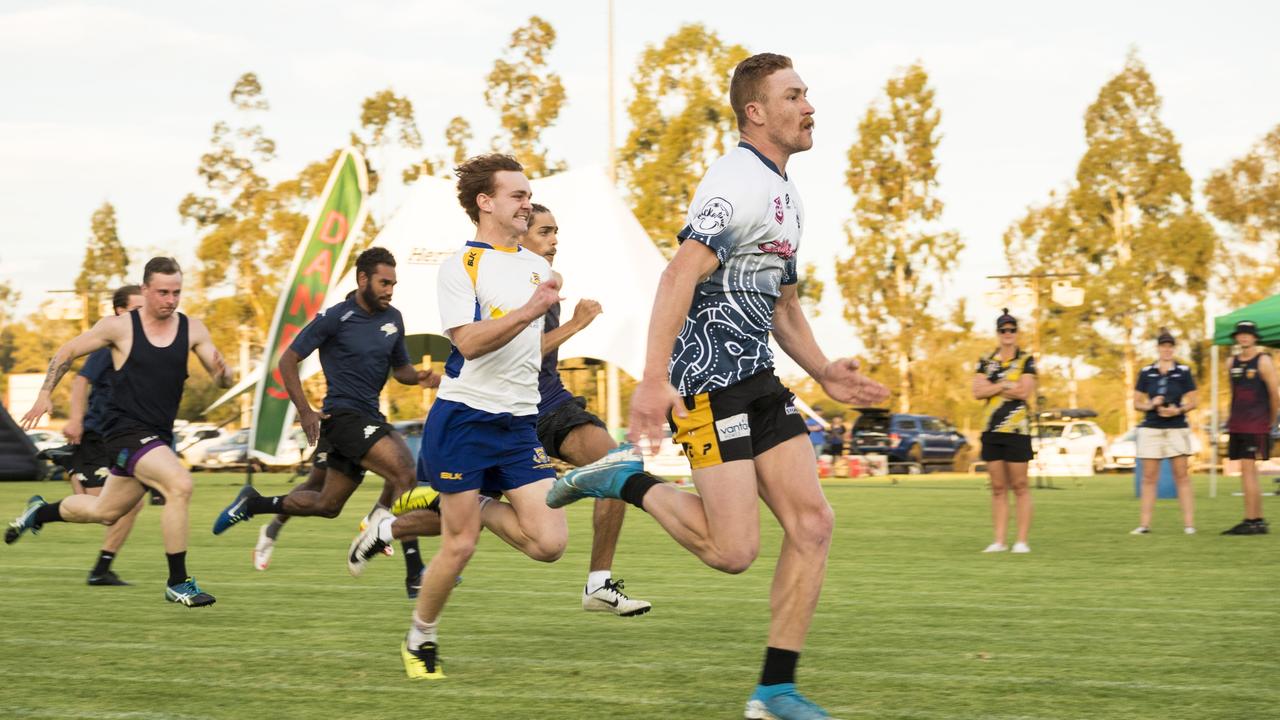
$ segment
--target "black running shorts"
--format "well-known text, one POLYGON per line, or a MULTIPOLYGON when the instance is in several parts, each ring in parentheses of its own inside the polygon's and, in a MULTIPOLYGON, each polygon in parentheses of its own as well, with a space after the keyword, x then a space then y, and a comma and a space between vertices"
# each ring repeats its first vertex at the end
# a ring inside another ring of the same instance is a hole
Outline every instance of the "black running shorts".
POLYGON ((171 437, 154 431, 129 429, 106 438, 105 445, 110 464, 109 469, 111 474, 124 477, 133 477, 137 462, 148 453, 160 447, 170 447, 171 437))
POLYGON ((1269 434, 1238 433, 1230 431, 1228 443, 1228 459, 1233 460, 1251 459, 1256 460, 1270 460, 1271 439, 1269 434))
POLYGON ((326 467, 336 470, 359 484, 364 479, 365 471, 360 462, 376 442, 393 431, 392 426, 383 420, 350 410, 335 410, 325 419, 321 421, 321 444, 328 444, 324 459, 326 467))
POLYGON ((682 445, 693 469, 711 467, 735 460, 750 460, 795 436, 808 434, 805 423, 794 403, 794 395, 779 380, 770 367, 731 386, 684 398, 687 416, 683 418, 669 418, 674 441, 682 445))
POLYGON ((999 461, 1021 463, 1028 463, 1033 456, 1031 439, 1029 435, 1015 433, 993 432, 984 432, 981 436, 981 457, 984 462, 999 461))
POLYGON ((79 475, 81 484, 84 488, 91 488, 102 487, 105 483, 108 473, 108 467, 111 463, 105 439, 99 433, 85 430, 80 441, 70 459, 70 471, 79 475))
POLYGON ((585 409, 586 397, 578 396, 562 403, 544 413, 539 414, 536 427, 538 439, 544 449, 552 456, 563 459, 560 450, 561 445, 573 429, 583 425, 594 425, 607 430, 606 424, 596 416, 585 409))

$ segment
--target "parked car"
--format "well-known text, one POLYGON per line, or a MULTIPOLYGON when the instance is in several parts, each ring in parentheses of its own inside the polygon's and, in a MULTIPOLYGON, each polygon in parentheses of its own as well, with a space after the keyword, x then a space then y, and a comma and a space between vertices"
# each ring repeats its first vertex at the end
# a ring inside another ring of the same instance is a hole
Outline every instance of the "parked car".
POLYGON ((39 451, 58 448, 66 445, 68 441, 65 436, 58 432, 43 430, 29 430, 25 432, 39 451))
POLYGON ((934 416, 891 413, 887 410, 878 408, 861 408, 852 428, 851 448, 855 454, 882 454, 888 456, 890 463, 910 463, 923 468, 945 466, 963 471, 968 469, 969 445, 964 436, 948 423, 934 416))
POLYGON ((188 425, 175 431, 175 452, 183 463, 191 468, 201 468, 210 448, 228 442, 232 436, 234 432, 211 425, 188 425))
POLYGON ((300 427, 294 427, 290 433, 283 439, 275 462, 267 463, 257 458, 250 460, 248 451, 249 429, 243 429, 238 431, 226 441, 209 447, 199 466, 200 469, 213 470, 244 469, 252 465, 255 470, 293 468, 310 458, 311 450, 300 427))
POLYGON ((1107 465, 1107 439, 1105 434, 1095 421, 1080 419, 1062 419, 1060 420, 1041 420, 1034 430, 1032 441, 1033 450, 1037 453, 1037 459, 1043 462, 1049 462, 1048 455, 1067 455, 1074 464, 1091 469, 1094 474, 1103 472, 1107 465))

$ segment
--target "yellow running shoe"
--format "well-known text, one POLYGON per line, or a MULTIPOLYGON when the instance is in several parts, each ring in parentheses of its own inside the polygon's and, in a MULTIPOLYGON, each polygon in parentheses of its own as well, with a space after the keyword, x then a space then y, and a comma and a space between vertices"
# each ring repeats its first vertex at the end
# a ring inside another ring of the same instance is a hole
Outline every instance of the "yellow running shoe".
POLYGON ((406 672, 409 678, 415 680, 435 680, 446 679, 437 656, 438 648, 437 643, 429 641, 422 643, 418 648, 413 649, 408 646, 408 635, 402 644, 401 652, 406 672))
POLYGON ((401 495, 394 503, 391 509, 392 515, 399 516, 411 511, 423 509, 439 510, 438 493, 428 485, 419 485, 401 495))

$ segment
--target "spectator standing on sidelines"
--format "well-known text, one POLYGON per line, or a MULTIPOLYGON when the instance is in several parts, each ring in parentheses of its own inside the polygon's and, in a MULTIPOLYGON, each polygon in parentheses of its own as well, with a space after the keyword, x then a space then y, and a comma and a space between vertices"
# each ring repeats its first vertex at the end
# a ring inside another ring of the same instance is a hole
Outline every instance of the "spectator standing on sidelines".
POLYGON ((1186 415, 1197 403, 1196 387, 1190 367, 1174 360, 1176 340, 1168 330, 1162 328, 1157 340, 1159 360, 1141 369, 1135 389, 1134 408, 1146 414, 1137 431, 1137 453, 1142 469, 1140 524, 1130 534, 1140 535, 1149 533, 1157 494, 1157 484, 1161 462, 1166 459, 1171 461, 1186 534, 1194 534, 1194 500, 1188 472, 1188 458, 1191 454, 1191 434, 1186 415))
POLYGON ((1261 493, 1257 476, 1257 461, 1270 459, 1270 433, 1280 407, 1280 390, 1273 358, 1258 347, 1259 334, 1256 322, 1240 321, 1235 328, 1232 337, 1241 350, 1229 363, 1232 398, 1227 430, 1229 434, 1228 459, 1240 461, 1242 488, 1245 506, 1244 520, 1221 534, 1228 535, 1244 535, 1267 534, 1270 527, 1263 517, 1261 493))

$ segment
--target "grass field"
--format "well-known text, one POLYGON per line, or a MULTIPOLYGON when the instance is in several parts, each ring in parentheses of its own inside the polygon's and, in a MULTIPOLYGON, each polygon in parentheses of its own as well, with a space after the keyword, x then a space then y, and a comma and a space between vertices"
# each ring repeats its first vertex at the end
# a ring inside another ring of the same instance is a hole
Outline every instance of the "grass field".
MULTIPOLYGON (((199 718, 737 718, 757 675, 768 614, 767 590, 780 534, 769 520, 759 561, 745 574, 727 577, 702 566, 638 511, 629 514, 614 570, 633 595, 654 602, 652 614, 630 619, 584 614, 578 602, 589 550, 590 506, 570 506, 571 543, 563 560, 551 565, 534 563, 487 535, 442 619, 441 642, 448 680, 436 683, 408 682, 397 649, 410 618, 400 557, 376 559, 359 582, 348 576, 343 558, 358 519, 374 501, 374 485, 360 490, 339 520, 299 519, 284 530, 269 572, 256 572, 249 562, 259 520, 215 538, 208 531, 215 513, 234 496, 240 477, 202 474, 197 479, 189 566, 218 604, 194 611, 162 602, 165 563, 159 537, 159 508, 147 508, 114 568, 135 586, 93 589, 83 584, 102 537, 98 527, 59 525, 0 550, 0 718, 194 719, 199 718)), ((1129 476, 1106 476, 1036 492, 1037 515, 1030 556, 981 555, 989 537, 987 499, 980 479, 970 476, 917 476, 900 482, 838 481, 826 486, 838 522, 826 587, 800 668, 800 685, 837 717, 907 719, 1280 718, 1280 537, 1219 537, 1241 514, 1241 500, 1227 492, 1211 501, 1204 478, 1198 479, 1198 536, 1182 535, 1174 500, 1159 503, 1154 535, 1131 537, 1138 510, 1129 476)), ((6 522, 33 492, 59 497, 65 485, 0 482, 0 509, 6 522)), ((257 476, 267 492, 286 488, 283 476, 257 476)), ((421 542, 428 558, 436 542, 421 542)))

